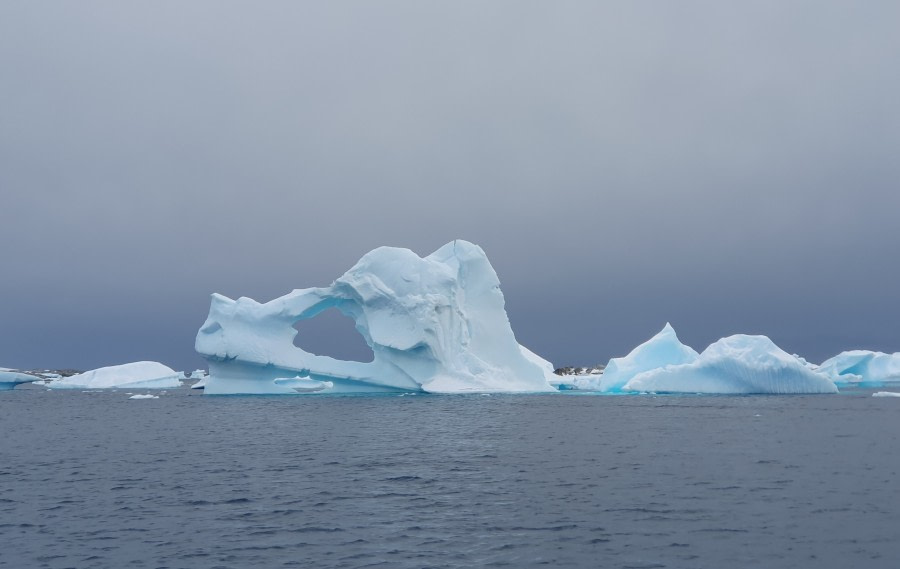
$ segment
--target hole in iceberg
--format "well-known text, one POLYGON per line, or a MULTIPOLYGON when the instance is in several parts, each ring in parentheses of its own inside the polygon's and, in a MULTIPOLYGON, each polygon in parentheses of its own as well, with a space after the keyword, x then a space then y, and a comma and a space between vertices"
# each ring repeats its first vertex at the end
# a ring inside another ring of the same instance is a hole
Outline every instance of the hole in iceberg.
POLYGON ((293 345, 307 352, 317 355, 331 357, 338 360, 368 363, 374 361, 374 354, 361 334, 356 330, 354 321, 349 317, 341 313, 337 308, 331 307, 309 318, 300 320, 292 326, 297 330, 293 345))

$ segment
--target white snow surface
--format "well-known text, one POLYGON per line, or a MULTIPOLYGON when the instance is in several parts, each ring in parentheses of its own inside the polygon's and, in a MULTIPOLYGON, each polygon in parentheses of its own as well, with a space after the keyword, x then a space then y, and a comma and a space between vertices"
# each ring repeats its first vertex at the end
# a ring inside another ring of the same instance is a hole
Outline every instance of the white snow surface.
POLYGON ((783 351, 767 337, 738 334, 721 339, 704 350, 694 362, 680 365, 671 365, 635 375, 622 389, 626 391, 651 392, 670 392, 717 394, 778 394, 837 393, 837 387, 827 376, 813 371, 797 358, 783 351))
POLYGON ((864 350, 853 350, 843 352, 834 357, 827 360, 818 367, 819 372, 828 376, 835 382, 839 384, 850 384, 867 383, 876 384, 900 382, 900 352, 890 354, 864 350))
POLYGON ((622 391, 625 385, 638 375, 644 372, 672 365, 688 364, 700 357, 696 351, 680 342, 672 326, 668 322, 661 331, 645 342, 633 349, 627 356, 611 359, 601 375, 577 375, 569 382, 580 390, 610 392, 622 391))
POLYGON ((873 393, 873 397, 900 397, 900 392, 882 392, 884 391, 880 392, 873 393))
POLYGON ((181 386, 180 378, 184 375, 158 362, 142 361, 113 366, 104 367, 54 381, 48 386, 54 389, 92 389, 115 388, 172 388, 181 386))
POLYGON ((507 317, 497 275, 480 247, 459 239, 422 258, 408 249, 383 247, 371 251, 329 287, 300 289, 263 304, 248 298, 231 299, 215 293, 212 297, 209 315, 197 334, 195 349, 209 361, 210 371, 205 394, 259 393, 263 394, 298 393, 285 379, 307 379, 331 384, 324 392, 422 391, 440 393, 493 392, 546 392, 555 390, 550 384, 545 365, 523 351, 516 340, 507 317), (354 320, 357 330, 375 354, 372 363, 343 361, 307 352, 293 345, 297 332, 292 325, 332 307, 354 320))

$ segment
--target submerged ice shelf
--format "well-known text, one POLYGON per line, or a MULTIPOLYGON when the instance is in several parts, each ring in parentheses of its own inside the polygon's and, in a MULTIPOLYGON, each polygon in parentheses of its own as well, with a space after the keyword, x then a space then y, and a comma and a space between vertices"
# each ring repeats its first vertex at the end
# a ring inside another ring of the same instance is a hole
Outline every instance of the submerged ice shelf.
POLYGON ((245 297, 233 300, 214 293, 208 317, 197 334, 195 348, 209 363, 210 375, 205 384, 206 394, 290 394, 307 391, 337 393, 346 392, 421 391, 439 393, 496 392, 554 392, 552 366, 517 343, 507 317, 497 275, 480 247, 457 239, 422 259, 409 249, 382 247, 371 251, 329 287, 300 289, 264 304, 245 297), (307 352, 294 345, 296 322, 312 318, 330 307, 353 319, 357 329, 374 354, 373 361, 366 363, 339 360, 307 352))

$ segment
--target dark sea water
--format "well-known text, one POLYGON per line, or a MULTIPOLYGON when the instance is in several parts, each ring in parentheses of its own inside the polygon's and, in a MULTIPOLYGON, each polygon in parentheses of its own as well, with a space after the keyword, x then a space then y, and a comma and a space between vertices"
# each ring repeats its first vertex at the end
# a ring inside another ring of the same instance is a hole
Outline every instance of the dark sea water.
POLYGON ((0 393, 0 568, 168 567, 172 568, 369 567, 400 568, 535 567, 720 568, 900 568, 900 399, 871 397, 872 390, 828 396, 677 397, 673 396, 390 396, 206 397, 186 389, 171 390, 153 400, 129 400, 126 392, 50 392, 32 386, 0 393))

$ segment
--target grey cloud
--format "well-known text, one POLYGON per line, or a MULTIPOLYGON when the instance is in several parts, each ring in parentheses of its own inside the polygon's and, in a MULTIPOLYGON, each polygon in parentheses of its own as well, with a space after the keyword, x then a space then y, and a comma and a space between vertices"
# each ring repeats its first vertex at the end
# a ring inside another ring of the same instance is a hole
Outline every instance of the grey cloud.
POLYGON ((558 363, 593 363, 622 353, 669 321, 698 349, 722 335, 743 331, 769 334, 785 347, 818 360, 846 346, 898 350, 896 292, 900 165, 893 155, 900 142, 897 9, 893 2, 760 2, 739 6, 711 2, 649 3, 407 2, 332 4, 195 2, 136 6, 101 2, 47 5, 9 1, 0 8, 0 67, 6 71, 0 98, 0 235, 2 257, 0 366, 68 365, 84 367, 152 357, 184 368, 196 364, 191 338, 203 320, 209 291, 268 299, 298 287, 327 284, 367 251, 382 244, 410 247, 423 255, 458 236, 482 244, 500 274, 514 328, 524 343, 558 363))

